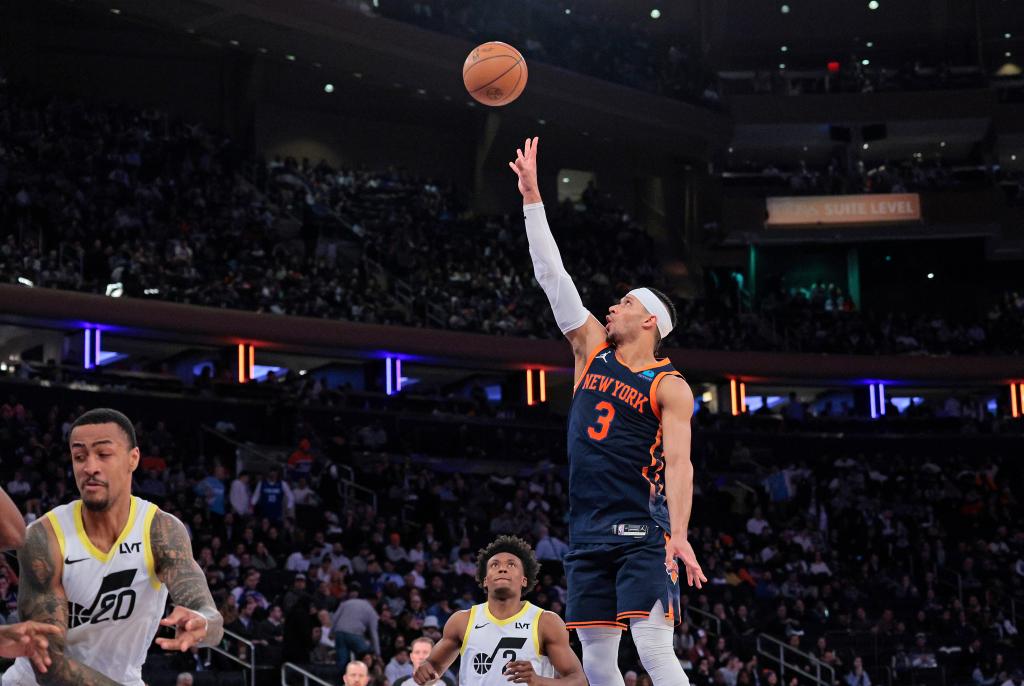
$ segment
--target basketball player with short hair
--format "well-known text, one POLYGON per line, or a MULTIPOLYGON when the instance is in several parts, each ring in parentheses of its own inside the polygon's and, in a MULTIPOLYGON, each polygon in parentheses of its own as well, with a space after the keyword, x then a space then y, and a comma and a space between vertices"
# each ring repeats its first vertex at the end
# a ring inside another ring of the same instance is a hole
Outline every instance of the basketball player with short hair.
POLYGON ((413 679, 420 686, 436 683, 461 653, 459 686, 503 686, 512 683, 534 686, 587 686, 581 664, 570 648, 567 631, 561 617, 521 599, 536 583, 539 565, 528 542, 513 536, 501 536, 478 553, 477 580, 487 593, 487 602, 456 613, 446 622, 442 637, 428 657, 414 672, 413 679), (553 678, 556 669, 561 678, 553 678))
POLYGON ((186 651, 194 645, 217 645, 223 636, 222 620, 208 588, 204 574, 193 558, 190 537, 181 522, 155 505, 131 495, 131 479, 141 457, 132 423, 124 414, 111 409, 94 409, 80 416, 72 426, 69 439, 74 477, 82 498, 54 509, 29 527, 19 558, 22 571, 19 604, 20 617, 53 625, 60 631, 49 639, 49 669, 45 671, 23 657, 3 675, 2 686, 30 686, 35 684, 143 686, 141 668, 159 625, 176 627, 176 637, 157 639, 156 643, 166 650, 186 651), (161 622, 168 595, 177 607, 161 622))
POLYGON ((673 627, 680 614, 677 557, 683 561, 688 585, 699 587, 706 580, 687 538, 693 491, 693 469, 690 459, 690 421, 695 403, 690 388, 668 359, 657 359, 657 350, 676 324, 673 303, 663 294, 651 288, 635 288, 609 308, 604 327, 585 307, 562 261, 547 221, 537 182, 537 138, 528 139, 511 164, 523 199, 526 230, 536 278, 546 294, 559 327, 571 344, 575 358, 575 382, 568 427, 570 526, 570 550, 564 562, 568 582, 567 627, 577 630, 583 646, 583 665, 591 686, 620 686, 624 683, 616 662, 622 630, 631 629, 638 653, 655 686, 679 686, 688 682, 672 647, 673 627))

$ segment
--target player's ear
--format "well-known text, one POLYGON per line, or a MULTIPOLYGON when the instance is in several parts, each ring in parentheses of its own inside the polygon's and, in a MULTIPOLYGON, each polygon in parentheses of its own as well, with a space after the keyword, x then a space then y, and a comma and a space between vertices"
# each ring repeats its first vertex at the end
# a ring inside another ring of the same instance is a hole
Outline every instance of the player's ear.
POLYGON ((129 467, 131 472, 135 471, 139 463, 140 459, 140 450, 137 446, 129 452, 129 467))

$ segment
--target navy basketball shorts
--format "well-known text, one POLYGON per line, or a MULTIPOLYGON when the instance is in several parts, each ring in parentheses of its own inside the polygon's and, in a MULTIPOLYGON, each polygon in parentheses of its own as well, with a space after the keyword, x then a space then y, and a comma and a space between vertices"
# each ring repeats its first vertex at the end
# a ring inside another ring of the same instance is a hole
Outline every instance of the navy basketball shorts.
POLYGON ((654 526, 644 536, 635 538, 624 537, 621 542, 572 544, 565 561, 568 590, 566 625, 569 629, 598 627, 627 629, 630 619, 648 617, 656 602, 660 600, 667 619, 674 625, 680 621, 680 589, 677 574, 669 574, 665 568, 666 534, 660 527, 654 526))

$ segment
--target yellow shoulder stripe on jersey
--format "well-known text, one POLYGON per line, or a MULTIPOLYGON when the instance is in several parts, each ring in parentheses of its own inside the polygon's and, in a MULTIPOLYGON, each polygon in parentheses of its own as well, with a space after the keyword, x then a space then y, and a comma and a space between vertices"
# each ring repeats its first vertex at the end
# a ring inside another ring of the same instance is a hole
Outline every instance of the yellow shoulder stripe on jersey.
POLYGON ((129 514, 125 525, 120 534, 111 547, 106 553, 99 550, 92 542, 85 531, 82 513, 82 501, 78 500, 74 502, 73 518, 78 536, 87 552, 100 562, 107 563, 117 554, 121 544, 132 530, 137 512, 137 501, 136 497, 131 497, 129 514))
POLYGON ((152 587, 157 590, 161 589, 162 583, 155 572, 155 563, 151 543, 151 530, 153 519, 159 508, 154 504, 150 503, 145 514, 143 526, 143 546, 145 563, 150 582, 152 587))
POLYGON ((63 529, 54 511, 50 511, 45 516, 50 523, 58 542, 62 559, 66 558, 66 544, 63 529))
POLYGON ((545 609, 539 608, 532 625, 531 632, 536 656, 543 656, 544 654, 541 647, 539 635, 539 628, 542 616, 544 615, 545 609))
POLYGON ((460 655, 464 654, 465 650, 466 650, 475 618, 478 606, 473 606, 470 610, 466 628, 460 649, 460 655))
POLYGON ((532 607, 531 603, 525 602, 521 610, 514 615, 506 619, 502 620, 494 617, 490 612, 488 605, 484 603, 484 610, 487 618, 498 626, 503 626, 509 624, 509 623, 522 618, 525 613, 532 607))

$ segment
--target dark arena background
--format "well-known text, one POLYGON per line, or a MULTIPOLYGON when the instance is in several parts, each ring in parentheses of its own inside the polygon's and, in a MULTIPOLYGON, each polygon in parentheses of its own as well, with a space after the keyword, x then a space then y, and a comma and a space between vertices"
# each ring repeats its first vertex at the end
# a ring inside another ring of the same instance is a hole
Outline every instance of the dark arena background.
MULTIPOLYGON (((687 536, 708 580, 700 590, 684 585, 672 649, 693 686, 1022 686, 1024 664, 1024 112, 1024 6, 1014 0, 437 0, 13 0, 0 4, 0 482, 29 524, 78 496, 68 442, 72 421, 92 407, 118 408, 134 421, 142 457, 131 488, 183 522, 227 630, 221 643, 180 653, 151 646, 141 673, 148 686, 314 684, 393 686, 415 671, 414 639, 439 639, 449 617, 486 599, 477 579, 476 552, 502 533, 519 535, 536 548, 542 572, 524 599, 564 617, 569 589, 564 566, 570 518, 566 424, 573 392, 573 357, 534 274, 515 175, 507 165, 527 137, 539 136, 539 188, 566 269, 601 324, 609 307, 635 286, 653 286, 673 298, 679 323, 661 348, 692 388, 693 509, 687 536), (529 82, 516 101, 492 108, 469 97, 460 78, 467 53, 488 40, 514 45, 529 64, 529 82), (369 601, 375 629, 346 644, 337 608, 351 597, 369 601), (288 485, 283 504, 267 503, 271 469, 288 485), (366 663, 368 679, 343 675, 349 659, 366 663)), ((18 593, 28 571, 13 551, 0 558, 0 623, 19 623, 18 593)), ((653 685, 630 632, 624 632, 617 661, 625 685, 653 685)))

